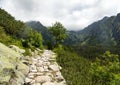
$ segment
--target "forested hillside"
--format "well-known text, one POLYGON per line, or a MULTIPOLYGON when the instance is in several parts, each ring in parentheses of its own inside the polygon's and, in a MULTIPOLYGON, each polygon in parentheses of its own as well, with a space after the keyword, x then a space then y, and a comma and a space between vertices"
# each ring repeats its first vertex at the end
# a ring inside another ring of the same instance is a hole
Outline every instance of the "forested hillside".
POLYGON ((0 8, 0 42, 1 42, 7 45, 13 44, 23 47, 31 47, 33 46, 38 47, 42 47, 42 38, 41 34, 34 30, 31 29, 33 28, 28 27, 21 21, 14 20, 16 19, 13 17, 5 11, 4 10, 0 8))

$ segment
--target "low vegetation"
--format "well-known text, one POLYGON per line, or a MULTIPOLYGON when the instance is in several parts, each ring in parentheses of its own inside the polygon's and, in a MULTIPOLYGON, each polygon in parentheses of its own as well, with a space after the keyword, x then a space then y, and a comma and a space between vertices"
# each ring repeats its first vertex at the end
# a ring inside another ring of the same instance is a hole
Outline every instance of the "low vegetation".
POLYGON ((72 50, 69 50, 72 48, 67 48, 67 49, 60 46, 61 47, 59 47, 54 50, 58 53, 57 62, 61 65, 63 69, 62 70, 63 76, 64 76, 66 80, 68 85, 119 85, 120 83, 120 67, 119 67, 120 65, 119 56, 114 54, 112 54, 108 51, 107 51, 103 54, 101 54, 95 59, 91 61, 90 59, 79 56, 77 53, 72 50))
POLYGON ((57 61, 58 62, 61 67, 62 65, 62 73, 65 79, 66 79, 67 85, 89 85, 91 82, 91 76, 89 72, 90 66, 90 61, 89 61, 86 59, 77 55, 74 51, 70 50, 72 51, 68 50, 71 48, 67 49, 63 49, 60 47, 56 50, 58 54, 57 61))
POLYGON ((92 84, 95 85, 119 85, 120 83, 120 62, 118 57, 120 56, 113 54, 112 54, 108 51, 107 51, 101 56, 101 60, 100 58, 97 58, 95 62, 91 63, 91 70, 90 71, 92 75, 92 84))

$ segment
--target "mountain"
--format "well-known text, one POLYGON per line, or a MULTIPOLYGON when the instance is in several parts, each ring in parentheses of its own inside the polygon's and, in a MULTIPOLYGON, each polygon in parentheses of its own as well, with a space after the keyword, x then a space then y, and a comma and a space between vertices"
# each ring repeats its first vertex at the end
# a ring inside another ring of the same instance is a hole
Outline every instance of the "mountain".
POLYGON ((79 43, 80 40, 79 33, 78 31, 67 31, 67 35, 68 35, 63 44, 68 45, 74 45, 78 43, 79 43))
MULTIPOLYGON (((118 14, 116 15, 118 16, 105 17, 102 19, 93 23, 82 30, 78 31, 67 31, 68 36, 64 42, 65 45, 83 45, 98 46, 116 46, 120 45, 120 13, 118 14)), ((51 36, 47 28, 44 26, 38 21, 28 21, 30 22, 25 23, 29 26, 34 29, 38 31, 42 34, 44 41, 45 42, 51 40, 51 36)))
POLYGON ((28 21, 30 22, 26 22, 26 25, 30 27, 35 30, 36 30, 41 33, 43 37, 44 43, 45 44, 50 41, 52 40, 52 36, 48 30, 47 27, 43 26, 39 21, 28 21))
MULTIPOLYGON (((39 21, 29 21, 25 23, 27 24, 26 25, 30 27, 35 30, 36 30, 42 34, 45 45, 46 43, 47 42, 52 40, 52 36, 47 28, 48 27, 43 26, 39 21)), ((71 31, 67 31, 67 35, 68 33, 69 37, 68 36, 64 43, 66 45, 70 45, 74 43, 74 44, 78 42, 79 40, 78 34, 77 33, 79 32, 71 31), (70 41, 70 42, 69 43, 69 41, 70 41)))
POLYGON ((66 39, 68 43, 66 44, 70 45, 69 44, 73 45, 77 44, 78 45, 84 45, 99 46, 97 45, 102 46, 116 46, 120 45, 120 13, 118 14, 116 15, 118 16, 105 17, 102 19, 93 23, 82 30, 81 30, 77 32, 72 31, 68 33, 68 38, 66 39))

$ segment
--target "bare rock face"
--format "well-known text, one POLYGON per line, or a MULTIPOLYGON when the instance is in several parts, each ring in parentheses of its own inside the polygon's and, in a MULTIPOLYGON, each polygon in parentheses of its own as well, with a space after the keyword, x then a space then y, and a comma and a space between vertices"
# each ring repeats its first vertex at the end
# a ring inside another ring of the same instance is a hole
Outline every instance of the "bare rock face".
POLYGON ((25 52, 25 50, 21 49, 14 45, 9 46, 12 48, 10 48, 1 43, 0 44, 0 84, 3 85, 23 85, 24 83, 25 76, 27 75, 29 71, 29 67, 21 62, 21 56, 22 58, 21 54, 25 52))
POLYGON ((55 53, 51 52, 53 51, 48 50, 44 50, 44 53, 43 54, 38 56, 39 55, 35 55, 39 57, 36 57, 32 58, 32 63, 29 67, 29 69, 30 67, 29 72, 25 80, 26 85, 27 84, 29 83, 29 85, 66 85, 66 81, 65 80, 61 74, 60 70, 62 69, 56 62, 56 58, 55 60, 56 56, 55 53))

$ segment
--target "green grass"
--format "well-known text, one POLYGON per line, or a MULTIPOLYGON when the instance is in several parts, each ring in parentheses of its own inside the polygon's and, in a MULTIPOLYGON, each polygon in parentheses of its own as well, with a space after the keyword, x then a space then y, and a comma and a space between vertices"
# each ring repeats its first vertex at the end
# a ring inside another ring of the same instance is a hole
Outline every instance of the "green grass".
POLYGON ((71 51, 65 51, 61 50, 56 52, 58 53, 57 62, 58 62, 61 67, 62 65, 62 73, 65 79, 66 79, 67 85, 91 85, 91 81, 90 78, 91 80, 90 76, 91 77, 89 73, 90 66, 90 62, 86 59, 85 59, 82 57, 78 56, 75 52, 71 51))

